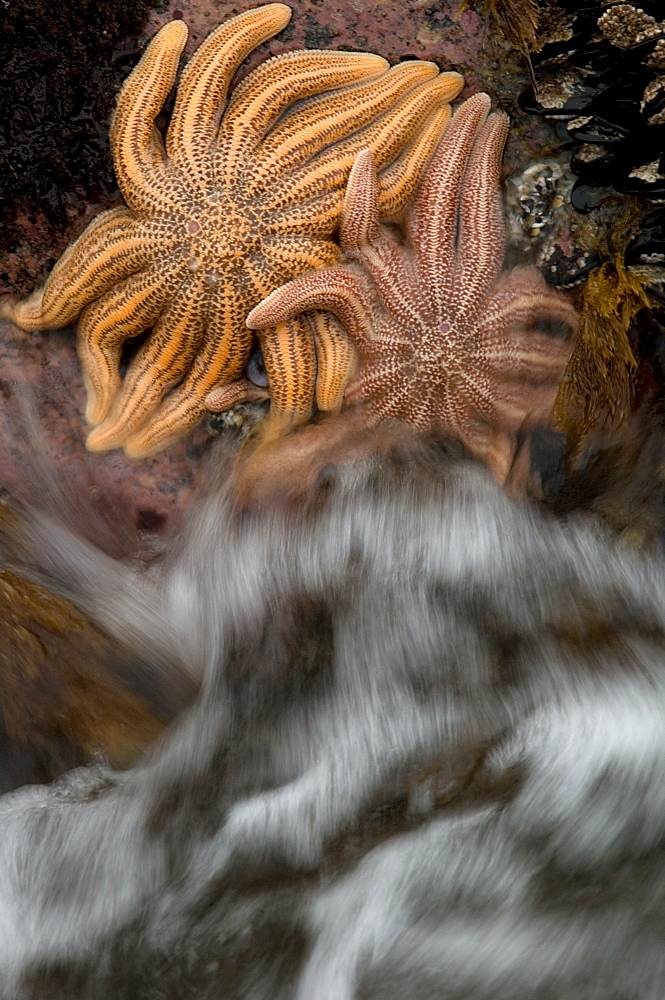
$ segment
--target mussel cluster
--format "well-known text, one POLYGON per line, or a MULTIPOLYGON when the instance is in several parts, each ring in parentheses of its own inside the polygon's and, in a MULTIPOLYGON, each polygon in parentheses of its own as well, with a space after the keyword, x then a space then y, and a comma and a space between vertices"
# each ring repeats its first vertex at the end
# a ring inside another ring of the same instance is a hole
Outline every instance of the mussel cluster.
MULTIPOLYGON (((572 144, 571 169, 577 177, 571 196, 572 204, 579 212, 588 212, 598 206, 606 196, 614 193, 637 195, 657 202, 642 222, 639 234, 630 242, 626 252, 626 265, 662 265, 665 260, 665 197, 665 19, 663 0, 644 0, 640 8, 630 3, 609 3, 596 0, 559 0, 556 10, 550 7, 545 19, 541 50, 532 56, 536 85, 523 93, 520 102, 525 111, 559 121, 560 138, 572 144)), ((660 289, 650 287, 651 293, 662 296, 660 289)))

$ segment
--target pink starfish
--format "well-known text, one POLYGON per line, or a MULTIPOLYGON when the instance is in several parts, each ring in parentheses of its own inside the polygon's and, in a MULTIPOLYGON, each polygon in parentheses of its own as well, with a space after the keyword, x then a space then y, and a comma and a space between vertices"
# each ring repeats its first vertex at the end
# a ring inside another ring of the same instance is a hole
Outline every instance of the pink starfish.
POLYGON ((502 153, 509 123, 504 113, 489 114, 490 98, 481 92, 462 104, 443 136, 406 215, 402 240, 379 222, 377 176, 370 149, 359 153, 349 178, 339 240, 348 262, 306 273, 273 292, 247 316, 250 328, 272 327, 310 309, 330 310, 341 320, 359 350, 359 368, 346 394, 347 402, 359 404, 368 422, 397 417, 421 430, 438 429, 458 438, 504 482, 517 452, 520 433, 548 421, 578 326, 576 312, 564 296, 548 286, 536 267, 522 267, 500 274, 506 245, 499 185, 502 153))

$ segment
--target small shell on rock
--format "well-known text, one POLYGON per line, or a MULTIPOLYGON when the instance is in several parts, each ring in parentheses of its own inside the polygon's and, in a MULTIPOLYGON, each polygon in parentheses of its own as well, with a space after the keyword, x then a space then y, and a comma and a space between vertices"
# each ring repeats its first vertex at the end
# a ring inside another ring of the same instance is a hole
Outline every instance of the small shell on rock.
POLYGON ((562 203, 562 197, 558 189, 564 172, 558 162, 550 159, 531 164, 523 173, 509 177, 506 185, 509 205, 514 208, 512 213, 513 231, 518 224, 522 234, 532 238, 541 236, 544 230, 552 221, 552 214, 562 203))

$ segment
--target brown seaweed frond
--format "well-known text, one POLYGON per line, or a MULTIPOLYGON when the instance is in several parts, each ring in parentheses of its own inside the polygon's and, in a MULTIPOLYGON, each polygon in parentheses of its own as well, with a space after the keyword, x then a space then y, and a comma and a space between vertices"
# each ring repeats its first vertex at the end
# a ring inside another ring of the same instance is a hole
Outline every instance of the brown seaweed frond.
POLYGON ((110 642, 67 600, 49 591, 42 585, 0 566, 0 726, 15 754, 30 751, 40 757, 45 775, 52 777, 66 767, 95 758, 108 760, 115 766, 127 766, 162 732, 166 720, 158 718, 144 699, 133 691, 110 667, 119 657, 110 642))
POLYGON ((539 0, 483 0, 483 7, 489 15, 497 28, 513 46, 526 54, 534 48, 540 20, 540 5, 539 0))
MULTIPOLYGON (((532 83, 535 90, 536 84, 530 54, 537 47, 536 43, 541 11, 539 0, 481 0, 481 8, 490 19, 495 27, 515 49, 522 53, 526 61, 532 83)), ((461 0, 460 9, 464 9, 469 5, 467 0, 461 0)))
POLYGON ((639 223, 643 210, 642 203, 632 198, 624 203, 603 234, 587 232, 588 250, 595 250, 602 259, 601 265, 591 272, 586 282, 575 294, 575 303, 581 316, 579 332, 555 406, 555 417, 568 438, 574 454, 578 454, 584 439, 594 428, 610 433, 623 422, 630 409, 633 392, 633 377, 637 364, 629 334, 639 312, 650 307, 651 303, 641 278, 626 267, 624 262, 625 250, 639 223))

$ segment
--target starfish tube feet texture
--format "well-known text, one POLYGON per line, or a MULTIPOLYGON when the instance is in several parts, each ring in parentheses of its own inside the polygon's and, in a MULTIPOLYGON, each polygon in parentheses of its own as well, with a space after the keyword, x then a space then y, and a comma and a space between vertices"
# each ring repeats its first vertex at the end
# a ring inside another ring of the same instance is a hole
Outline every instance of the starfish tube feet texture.
POLYGON ((359 153, 349 178, 339 237, 346 261, 296 278, 268 296, 247 318, 249 328, 271 327, 311 310, 329 310, 342 322, 359 351, 359 369, 346 395, 348 401, 360 406, 368 422, 399 418, 420 430, 439 429, 463 441, 476 456, 483 459, 501 483, 506 480, 517 451, 520 433, 548 421, 578 326, 575 310, 565 297, 547 285, 536 267, 523 267, 501 274, 505 244, 500 184, 502 152, 508 130, 508 118, 500 113, 489 115, 490 98, 477 93, 459 108, 432 158, 413 201, 405 215, 402 242, 380 224, 380 183, 370 149, 359 153))
MULTIPOLYGON (((449 103, 463 85, 458 73, 440 73, 434 64, 412 60, 390 68, 382 57, 367 53, 292 51, 265 61, 228 94, 234 73, 253 48, 286 27, 292 11, 275 2, 234 17, 209 34, 177 79, 179 60, 188 35, 183 21, 172 21, 155 36, 119 94, 110 137, 117 179, 127 206, 101 214, 56 264, 44 287, 22 302, 5 305, 5 312, 24 329, 59 328, 79 318, 78 348, 88 395, 89 449, 98 451, 120 446, 133 458, 149 454, 182 437, 206 412, 206 399, 218 407, 256 394, 243 374, 254 341, 245 324, 246 314, 270 291, 301 272, 332 265, 340 255, 335 239, 349 171, 360 149, 372 149, 382 184, 382 206, 391 218, 402 212, 449 116, 449 103), (165 139, 154 123, 176 81, 177 96, 165 139), (121 357, 125 342, 149 332, 122 378, 121 357)), ((355 357, 334 323, 293 318, 260 335, 273 409, 300 421, 310 415, 315 397, 321 407, 337 408, 355 357)))

